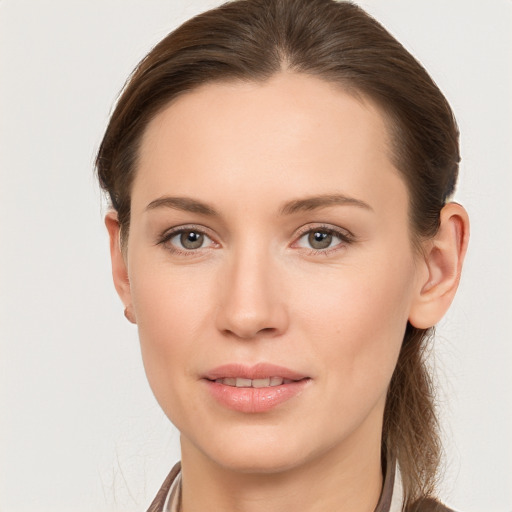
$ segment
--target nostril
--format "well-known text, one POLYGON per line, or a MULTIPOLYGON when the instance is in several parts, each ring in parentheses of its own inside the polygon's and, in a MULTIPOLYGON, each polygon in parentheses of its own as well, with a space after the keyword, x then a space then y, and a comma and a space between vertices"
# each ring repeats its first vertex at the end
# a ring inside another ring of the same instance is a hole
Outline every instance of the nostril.
POLYGON ((267 328, 255 329, 254 330, 241 328, 235 329, 226 329, 222 331, 226 336, 230 336, 241 339, 248 340, 258 338, 268 338, 276 336, 279 334, 279 329, 272 327, 265 327, 267 328))
POLYGON ((277 331, 277 329, 272 327, 268 327, 266 328, 260 329, 260 331, 258 331, 258 334, 275 334, 277 331))

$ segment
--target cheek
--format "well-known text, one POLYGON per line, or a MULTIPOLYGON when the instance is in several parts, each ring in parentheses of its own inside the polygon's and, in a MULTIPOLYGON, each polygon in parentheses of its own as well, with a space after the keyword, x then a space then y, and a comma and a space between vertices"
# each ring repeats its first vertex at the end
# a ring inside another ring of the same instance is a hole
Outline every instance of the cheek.
MULTIPOLYGON (((368 261, 360 265, 335 269, 322 280, 324 287, 311 286, 302 307, 303 324, 301 329, 306 331, 318 341, 313 346, 317 356, 329 367, 325 374, 328 378, 348 386, 356 395, 367 391, 384 392, 396 364, 407 322, 412 295, 414 276, 413 258, 405 257, 399 260, 392 254, 387 258, 381 258, 377 261, 368 261)), ((298 291, 293 295, 300 296, 298 291)))
POLYGON ((169 345, 179 344, 181 339, 185 345, 187 339, 193 339, 195 335, 201 328, 207 315, 211 295, 208 290, 210 283, 196 279, 192 280, 188 277, 171 275, 167 272, 163 272, 153 278, 144 277, 140 282, 132 282, 132 290, 139 329, 145 335, 162 350, 169 345))
POLYGON ((133 265, 131 284, 132 298, 136 314, 143 361, 149 384, 165 412, 179 408, 176 400, 185 396, 189 389, 180 389, 181 376, 195 376, 193 365, 202 348, 198 345, 205 337, 200 335, 208 318, 211 318, 212 303, 210 290, 212 281, 193 273, 171 271, 172 267, 167 264, 161 266, 152 261, 149 265, 142 260, 133 265), (172 389, 181 391, 173 394, 172 389))

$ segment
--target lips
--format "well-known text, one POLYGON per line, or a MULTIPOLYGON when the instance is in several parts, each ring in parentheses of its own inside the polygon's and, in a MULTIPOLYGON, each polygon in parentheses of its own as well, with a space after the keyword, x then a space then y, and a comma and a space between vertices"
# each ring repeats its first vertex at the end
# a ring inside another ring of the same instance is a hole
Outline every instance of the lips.
POLYGON ((208 372, 203 379, 206 383, 211 396, 220 404, 230 409, 245 413, 259 413, 269 411, 298 395, 307 387, 311 380, 308 376, 284 367, 263 363, 252 366, 237 364, 229 364, 218 367, 208 372))
POLYGON ((223 365, 213 369, 205 374, 206 379, 213 381, 220 379, 234 378, 255 380, 275 378, 281 378, 284 380, 297 381, 309 377, 306 375, 285 367, 267 363, 261 363, 251 366, 236 363, 223 365))
POLYGON ((296 381, 289 379, 285 379, 281 377, 274 377, 276 376, 259 379, 251 379, 236 377, 238 378, 231 377, 219 379, 216 379, 215 382, 229 386, 236 387, 246 387, 261 388, 279 386, 283 384, 288 384, 296 381))

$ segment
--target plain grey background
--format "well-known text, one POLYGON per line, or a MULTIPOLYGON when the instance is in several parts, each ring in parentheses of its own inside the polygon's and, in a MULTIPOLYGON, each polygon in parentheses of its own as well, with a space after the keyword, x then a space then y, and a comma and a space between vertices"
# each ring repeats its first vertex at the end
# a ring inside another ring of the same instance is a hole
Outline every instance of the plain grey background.
MULTIPOLYGON (((135 328, 127 323, 111 282, 107 238, 102 219, 104 208, 93 174, 93 159, 116 96, 133 67, 157 41, 186 18, 221 2, 202 0, 144 0, 48 1, 0 0, 0 512, 45 511, 104 512, 145 510, 173 463, 179 458, 178 435, 158 407, 145 381, 135 328)), ((465 512, 508 512, 512 511, 512 338, 509 320, 512 315, 512 155, 512 1, 436 0, 425 2, 406 0, 369 0, 358 2, 387 27, 424 64, 452 104, 460 125, 463 160, 457 200, 467 206, 472 222, 472 238, 459 294, 447 318, 440 324, 436 341, 436 364, 441 383, 440 399, 446 448, 446 471, 440 494, 450 506, 465 512)))

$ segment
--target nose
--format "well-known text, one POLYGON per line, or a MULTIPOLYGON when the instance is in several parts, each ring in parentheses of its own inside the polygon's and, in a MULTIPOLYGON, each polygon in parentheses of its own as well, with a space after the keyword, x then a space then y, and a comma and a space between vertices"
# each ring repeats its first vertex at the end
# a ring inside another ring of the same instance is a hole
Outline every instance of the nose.
POLYGON ((222 290, 217 319, 217 328, 225 335, 245 340, 266 337, 275 337, 285 332, 288 326, 289 321, 286 303, 286 292, 282 282, 282 274, 279 270, 279 266, 270 255, 263 251, 246 248, 233 255, 223 276, 224 281, 220 286, 222 290))

